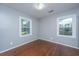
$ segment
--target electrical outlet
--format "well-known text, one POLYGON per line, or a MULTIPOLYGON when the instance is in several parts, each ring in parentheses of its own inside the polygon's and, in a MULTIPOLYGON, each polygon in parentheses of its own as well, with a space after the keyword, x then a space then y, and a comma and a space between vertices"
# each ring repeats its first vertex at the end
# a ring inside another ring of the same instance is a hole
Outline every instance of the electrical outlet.
POLYGON ((13 45, 13 42, 10 42, 10 45, 13 45))
POLYGON ((53 37, 50 37, 50 39, 53 39, 53 37))

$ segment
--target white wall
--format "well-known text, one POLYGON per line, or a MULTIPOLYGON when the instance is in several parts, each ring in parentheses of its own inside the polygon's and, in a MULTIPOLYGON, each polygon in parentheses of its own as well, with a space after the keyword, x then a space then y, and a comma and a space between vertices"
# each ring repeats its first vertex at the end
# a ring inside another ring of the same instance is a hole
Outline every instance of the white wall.
POLYGON ((78 25, 79 23, 78 24, 79 20, 77 17, 77 38, 76 39, 74 38, 61 37, 57 36, 57 18, 60 17, 68 15, 76 14, 78 18, 79 16, 79 9, 74 9, 72 10, 66 11, 61 13, 55 14, 54 15, 52 14, 53 15, 42 19, 40 19, 40 28, 39 35, 39 39, 42 39, 47 40, 53 42, 53 41, 56 42, 68 45, 75 47, 78 47, 78 41, 79 43, 78 39, 79 35, 79 29, 78 31, 79 27, 78 25))
POLYGON ((37 29, 38 25, 38 20, 33 18, 29 16, 14 9, 6 7, 7 6, 1 6, 0 4, 0 51, 2 51, 16 46, 23 43, 28 43, 29 42, 37 39, 37 31, 38 33, 37 29), (24 37, 20 37, 19 34, 19 16, 27 17, 31 19, 32 21, 32 33, 34 33, 30 36, 24 37), (14 43, 12 44, 14 45, 10 45, 10 42, 14 43))

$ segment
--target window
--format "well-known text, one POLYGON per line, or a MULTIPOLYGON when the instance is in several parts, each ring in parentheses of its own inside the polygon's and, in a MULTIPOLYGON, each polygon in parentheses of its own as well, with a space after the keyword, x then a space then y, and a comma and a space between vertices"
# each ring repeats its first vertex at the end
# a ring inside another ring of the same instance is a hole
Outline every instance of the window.
POLYGON ((68 15, 70 16, 66 16, 58 18, 57 19, 57 34, 58 36, 71 37, 76 37, 76 15, 68 15))
POLYGON ((24 17, 19 17, 19 23, 20 35, 22 37, 29 35, 33 34, 32 33, 32 20, 29 19, 24 17))

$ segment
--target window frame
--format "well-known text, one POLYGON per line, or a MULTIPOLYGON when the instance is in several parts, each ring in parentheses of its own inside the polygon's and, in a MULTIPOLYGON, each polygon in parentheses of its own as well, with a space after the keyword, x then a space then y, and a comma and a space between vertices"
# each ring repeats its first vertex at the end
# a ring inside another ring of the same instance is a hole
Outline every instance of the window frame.
POLYGON ((57 36, 64 37, 72 38, 76 38, 76 14, 72 14, 74 15, 70 15, 59 17, 57 19, 57 36), (59 23, 58 23, 60 19, 67 19, 68 18, 72 18, 72 36, 64 35, 59 34, 59 23))
POLYGON ((32 20, 28 18, 20 16, 19 17, 19 33, 20 37, 24 37, 32 35, 32 20), (22 19, 25 19, 26 21, 30 21, 30 28, 29 26, 30 30, 30 33, 25 35, 22 35, 22 28, 21 23, 22 19))

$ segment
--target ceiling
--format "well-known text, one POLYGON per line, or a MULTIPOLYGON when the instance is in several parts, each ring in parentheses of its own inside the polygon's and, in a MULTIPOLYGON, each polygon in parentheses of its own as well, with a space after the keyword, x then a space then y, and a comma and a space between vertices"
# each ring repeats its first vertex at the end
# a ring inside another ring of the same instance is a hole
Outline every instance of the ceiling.
POLYGON ((52 14, 57 13, 68 10, 75 8, 78 8, 79 6, 79 4, 77 3, 43 3, 45 4, 45 8, 41 10, 37 10, 34 6, 34 3, 5 3, 4 5, 8 6, 9 7, 13 8, 19 11, 26 13, 26 14, 35 18, 39 18, 37 19, 41 18, 46 17, 52 14), (51 13, 48 12, 51 10, 53 10, 53 12, 51 13))

